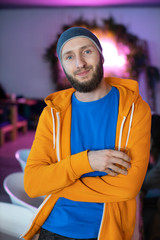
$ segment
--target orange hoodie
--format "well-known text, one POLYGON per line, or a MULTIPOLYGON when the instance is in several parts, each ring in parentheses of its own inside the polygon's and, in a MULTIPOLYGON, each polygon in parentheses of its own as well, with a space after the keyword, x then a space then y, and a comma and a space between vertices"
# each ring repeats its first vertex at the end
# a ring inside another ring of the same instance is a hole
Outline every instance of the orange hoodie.
POLYGON ((44 222, 47 218, 59 197, 64 197, 74 201, 97 202, 104 203, 103 215, 98 238, 100 240, 130 240, 134 231, 136 208, 136 197, 139 192, 145 176, 148 164, 150 149, 150 135, 151 115, 149 105, 142 100, 139 94, 138 85, 136 81, 126 79, 110 78, 105 79, 109 84, 118 88, 120 96, 118 118, 116 134, 116 145, 118 149, 123 148, 128 148, 131 156, 131 167, 128 172, 127 176, 120 174, 115 177, 110 176, 96 177, 91 177, 79 178, 84 174, 93 171, 89 163, 86 151, 71 156, 70 142, 71 122, 71 99, 74 89, 69 89, 54 93, 48 96, 45 101, 48 106, 44 109, 40 117, 35 137, 27 162, 24 179, 25 189, 27 193, 30 197, 35 197, 47 195, 44 201, 37 211, 36 215, 27 232, 20 237, 27 239, 33 239, 39 231, 44 222))

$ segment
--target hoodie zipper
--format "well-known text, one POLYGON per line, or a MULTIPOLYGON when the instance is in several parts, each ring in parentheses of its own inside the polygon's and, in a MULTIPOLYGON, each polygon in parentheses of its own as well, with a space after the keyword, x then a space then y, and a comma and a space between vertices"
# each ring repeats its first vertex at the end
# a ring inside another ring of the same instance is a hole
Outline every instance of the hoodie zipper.
MULTIPOLYGON (((120 151, 121 146, 122 134, 124 125, 126 118, 125 116, 124 116, 121 124, 119 138, 118 147, 118 151, 120 151)), ((104 216, 106 205, 106 203, 104 203, 103 208, 103 213, 100 226, 98 234, 98 238, 96 239, 100 240, 101 228, 102 230, 104 216)))
MULTIPOLYGON (((55 136, 55 120, 53 110, 53 108, 51 108, 51 112, 53 125, 53 147, 55 150, 55 141, 56 143, 56 148, 57 158, 59 162, 60 160, 60 146, 59 148, 60 142, 60 113, 58 112, 56 113, 57 121, 57 139, 55 136)), ((27 233, 31 226, 35 218, 41 209, 46 203, 48 201, 52 194, 50 194, 42 203, 37 209, 34 214, 29 225, 28 225, 26 230, 25 231, 20 237, 21 238, 27 233)))
MULTIPOLYGON (((128 132, 127 137, 126 143, 125 145, 125 149, 126 149, 128 142, 131 128, 132 124, 134 109, 134 104, 133 102, 132 107, 130 119, 128 132)), ((122 121, 120 131, 119 138, 118 147, 118 151, 120 151, 121 147, 122 136, 124 124, 126 120, 126 116, 124 116, 122 121)), ((106 205, 106 203, 104 203, 103 207, 103 211, 100 227, 98 235, 98 239, 97 237, 98 240, 100 239, 100 235, 103 223, 104 216, 106 205)))
POLYGON ((47 197, 36 210, 34 213, 32 218, 29 224, 23 234, 21 234, 19 238, 20 238, 20 239, 24 237, 24 236, 29 230, 35 218, 41 209, 46 203, 48 201, 52 194, 48 195, 47 197))
POLYGON ((103 210, 101 222, 98 234, 97 240, 101 239, 100 238, 100 235, 103 221, 105 211, 106 205, 106 203, 103 203, 103 210))

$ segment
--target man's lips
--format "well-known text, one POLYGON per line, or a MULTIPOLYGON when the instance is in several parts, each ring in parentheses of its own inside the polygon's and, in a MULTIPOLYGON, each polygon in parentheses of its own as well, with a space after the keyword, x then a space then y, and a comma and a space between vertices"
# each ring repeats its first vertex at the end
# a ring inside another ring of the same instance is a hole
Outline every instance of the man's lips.
POLYGON ((87 75, 91 69, 92 68, 86 68, 88 69, 84 69, 80 71, 80 70, 75 72, 75 75, 82 76, 82 77, 87 75))
POLYGON ((78 72, 77 75, 80 76, 86 76, 90 70, 84 70, 86 71, 78 72))

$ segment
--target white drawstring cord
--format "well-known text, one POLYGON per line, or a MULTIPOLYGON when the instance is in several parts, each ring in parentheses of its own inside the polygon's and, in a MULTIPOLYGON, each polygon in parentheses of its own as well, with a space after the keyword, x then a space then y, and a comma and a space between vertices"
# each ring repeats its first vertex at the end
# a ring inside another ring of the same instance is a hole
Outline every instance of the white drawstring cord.
POLYGON ((53 147, 55 150, 55 121, 52 107, 51 109, 51 112, 53 124, 53 147))
POLYGON ((60 119, 59 112, 56 113, 57 117, 57 123, 58 121, 57 131, 56 146, 57 158, 59 162, 60 160, 60 119))
POLYGON ((126 142, 125 147, 126 148, 128 143, 130 132, 133 118, 134 108, 134 104, 133 102, 132 107, 130 119, 128 133, 126 142))
POLYGON ((124 115, 123 119, 120 130, 119 140, 118 145, 118 150, 119 152, 121 148, 121 144, 122 136, 123 128, 126 118, 124 115))
MULTIPOLYGON (((125 148, 126 148, 128 143, 131 127, 133 118, 134 108, 134 104, 133 102, 132 107, 130 119, 128 132, 126 141, 125 148)), ((124 115, 123 120, 121 126, 119 140, 118 147, 118 151, 120 151, 121 147, 122 134, 124 125, 126 118, 124 115)))

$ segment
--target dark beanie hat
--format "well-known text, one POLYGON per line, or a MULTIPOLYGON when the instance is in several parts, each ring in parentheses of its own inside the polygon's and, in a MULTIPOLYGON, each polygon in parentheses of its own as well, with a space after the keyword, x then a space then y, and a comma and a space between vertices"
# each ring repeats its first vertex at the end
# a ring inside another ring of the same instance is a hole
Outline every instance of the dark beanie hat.
POLYGON ((102 47, 98 39, 92 32, 85 28, 79 27, 74 27, 70 28, 62 33, 57 43, 57 54, 60 61, 61 61, 61 55, 62 47, 63 47, 65 43, 74 38, 79 37, 85 37, 91 40, 97 48, 102 56, 103 56, 102 53, 102 47))

